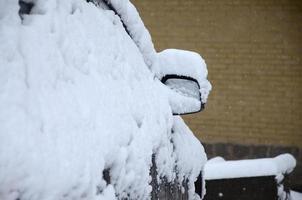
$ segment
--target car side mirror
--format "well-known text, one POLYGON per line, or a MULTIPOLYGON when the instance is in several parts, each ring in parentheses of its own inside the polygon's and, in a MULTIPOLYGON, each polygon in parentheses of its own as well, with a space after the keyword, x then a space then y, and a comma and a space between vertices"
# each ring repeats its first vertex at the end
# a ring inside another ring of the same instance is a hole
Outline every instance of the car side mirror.
POLYGON ((201 98, 200 87, 198 81, 191 77, 183 76, 172 74, 163 77, 161 81, 164 84, 175 93, 174 97, 176 101, 172 107, 172 111, 174 115, 189 114, 199 112, 204 109, 204 103, 202 103, 201 98), (185 102, 186 106, 183 106, 181 102, 182 98, 184 103, 185 102))
POLYGON ((211 85, 207 79, 207 68, 205 63, 201 56, 197 53, 189 51, 173 49, 167 49, 157 54, 157 63, 153 66, 153 70, 162 83, 168 88, 167 92, 169 97, 169 101, 172 111, 174 115, 178 115, 189 114, 199 112, 203 109, 205 104, 207 100, 208 95, 211 89, 211 85))

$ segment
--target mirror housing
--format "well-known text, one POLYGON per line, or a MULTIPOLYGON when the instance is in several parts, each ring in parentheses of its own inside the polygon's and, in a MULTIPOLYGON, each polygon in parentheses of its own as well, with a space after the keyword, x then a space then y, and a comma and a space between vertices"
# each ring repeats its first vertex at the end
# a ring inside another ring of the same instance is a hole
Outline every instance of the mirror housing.
POLYGON ((172 49, 167 49, 157 54, 157 60, 156 64, 152 68, 156 75, 161 81, 164 85, 168 87, 169 102, 174 115, 181 115, 194 113, 199 112, 204 109, 204 106, 207 100, 208 95, 211 89, 211 85, 207 79, 207 70, 205 62, 199 54, 194 52, 182 50, 172 49))

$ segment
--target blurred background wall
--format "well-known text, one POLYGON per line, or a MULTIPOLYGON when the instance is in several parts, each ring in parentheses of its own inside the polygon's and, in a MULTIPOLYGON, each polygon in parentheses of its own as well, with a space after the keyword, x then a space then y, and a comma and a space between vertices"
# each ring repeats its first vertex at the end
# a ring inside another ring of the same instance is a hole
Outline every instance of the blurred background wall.
POLYGON ((202 55, 208 65, 209 77, 213 87, 206 109, 201 113, 184 117, 189 126, 204 145, 209 158, 216 156, 222 156, 228 159, 238 159, 268 157, 274 156, 286 152, 291 153, 298 159, 298 165, 294 174, 294 185, 302 185, 302 107, 302 0, 296 0, 161 0, 131 0, 136 6, 152 36, 155 46, 158 51, 168 48, 177 48, 197 51, 202 55))

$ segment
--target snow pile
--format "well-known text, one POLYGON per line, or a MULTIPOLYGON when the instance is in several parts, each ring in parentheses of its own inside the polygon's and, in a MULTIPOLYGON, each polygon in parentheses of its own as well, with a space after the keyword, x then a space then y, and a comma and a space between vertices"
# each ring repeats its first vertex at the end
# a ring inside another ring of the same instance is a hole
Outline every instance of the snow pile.
MULTIPOLYGON (((0 0, 0 153, 0 199, 8 200, 23 199, 39 200, 76 199, 149 199, 151 190, 149 170, 151 166, 151 156, 155 154, 159 176, 173 180, 177 177, 181 180, 188 178, 191 198, 193 198, 193 182, 202 168, 206 159, 202 146, 185 125, 181 118, 172 116, 167 89, 154 75, 146 64, 140 51, 147 46, 151 49, 146 31, 138 38, 142 41, 140 50, 127 34, 119 19, 112 11, 104 10, 82 0, 35 0, 33 9, 30 15, 25 15, 22 22, 18 14, 19 9, 18 0, 0 0), (110 181, 106 182, 103 176, 103 170, 110 170, 110 181)), ((126 8, 135 9, 130 2, 123 0, 111 0, 112 5, 119 5, 122 13, 126 8)), ((143 28, 140 19, 130 21, 140 17, 135 14, 133 18, 123 19, 138 29, 143 28)))

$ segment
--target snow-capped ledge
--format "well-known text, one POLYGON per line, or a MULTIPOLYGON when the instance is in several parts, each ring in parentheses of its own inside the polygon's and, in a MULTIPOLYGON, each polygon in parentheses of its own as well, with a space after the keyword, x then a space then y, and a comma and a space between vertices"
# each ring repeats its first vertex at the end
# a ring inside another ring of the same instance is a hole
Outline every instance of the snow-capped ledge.
POLYGON ((226 161, 221 158, 215 158, 207 162, 205 166, 205 180, 225 179, 238 178, 248 177, 271 176, 278 176, 292 172, 296 165, 296 161, 294 157, 290 154, 283 154, 273 158, 254 159, 248 160, 226 161))

